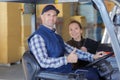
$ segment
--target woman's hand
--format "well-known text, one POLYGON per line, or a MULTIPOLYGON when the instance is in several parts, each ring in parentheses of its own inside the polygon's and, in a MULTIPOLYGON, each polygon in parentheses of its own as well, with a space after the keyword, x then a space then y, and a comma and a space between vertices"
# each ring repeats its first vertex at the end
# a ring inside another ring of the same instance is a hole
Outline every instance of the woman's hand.
POLYGON ((87 48, 83 46, 81 48, 82 51, 87 52, 87 48))
POLYGON ((97 52, 93 57, 95 59, 97 59, 106 55, 104 51, 99 51, 101 52, 97 52))

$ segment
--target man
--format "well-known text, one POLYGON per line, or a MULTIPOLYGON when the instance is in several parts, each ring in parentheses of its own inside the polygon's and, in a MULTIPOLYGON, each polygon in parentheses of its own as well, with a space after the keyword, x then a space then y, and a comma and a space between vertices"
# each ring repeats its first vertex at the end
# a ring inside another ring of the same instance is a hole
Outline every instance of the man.
MULTIPOLYGON (((38 30, 37 30, 29 37, 28 42, 28 43, 30 50, 33 54, 37 60, 40 65, 42 69, 42 70, 47 71, 57 72, 66 73, 75 72, 72 70, 71 63, 76 63, 78 59, 80 59, 88 61, 93 61, 93 60, 103 56, 105 54, 102 52, 100 52, 95 55, 93 55, 87 52, 82 52, 82 51, 72 47, 65 43, 64 42, 63 40, 58 34, 54 33, 54 26, 56 22, 57 18, 58 13, 59 15, 59 10, 57 9, 52 5, 46 5, 42 11, 41 15, 42 25, 41 24, 38 30), (65 55, 66 54, 68 55, 65 55)), ((98 76, 94 71, 88 70, 85 74, 88 79, 89 80, 99 80, 98 77, 98 76)))

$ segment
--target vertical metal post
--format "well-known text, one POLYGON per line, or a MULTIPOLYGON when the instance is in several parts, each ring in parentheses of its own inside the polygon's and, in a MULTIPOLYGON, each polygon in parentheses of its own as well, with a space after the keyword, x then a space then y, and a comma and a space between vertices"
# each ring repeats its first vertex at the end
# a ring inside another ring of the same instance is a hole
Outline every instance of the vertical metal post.
POLYGON ((34 3, 34 12, 31 17, 31 30, 32 34, 37 28, 36 19, 36 3, 34 3))
POLYGON ((35 30, 35 14, 32 14, 31 19, 31 32, 32 34, 35 30))
MULTIPOLYGON (((110 43, 110 39, 108 34, 106 28, 105 28, 102 39, 101 43, 110 43)), ((112 21, 113 21, 113 19, 115 15, 116 11, 118 7, 119 6, 114 6, 113 10, 112 10, 110 14, 109 12, 109 15, 112 21)))

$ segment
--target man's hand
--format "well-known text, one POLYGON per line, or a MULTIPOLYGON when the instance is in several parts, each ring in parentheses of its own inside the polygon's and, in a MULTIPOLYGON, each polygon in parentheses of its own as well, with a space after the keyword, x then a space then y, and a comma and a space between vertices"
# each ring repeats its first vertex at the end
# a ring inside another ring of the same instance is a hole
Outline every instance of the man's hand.
POLYGON ((74 52, 76 52, 76 48, 74 48, 74 49, 67 57, 67 62, 70 63, 76 63, 78 61, 78 57, 76 53, 74 52))
POLYGON ((104 51, 99 51, 101 52, 97 52, 93 57, 95 59, 97 59, 104 56, 105 55, 106 55, 104 51))

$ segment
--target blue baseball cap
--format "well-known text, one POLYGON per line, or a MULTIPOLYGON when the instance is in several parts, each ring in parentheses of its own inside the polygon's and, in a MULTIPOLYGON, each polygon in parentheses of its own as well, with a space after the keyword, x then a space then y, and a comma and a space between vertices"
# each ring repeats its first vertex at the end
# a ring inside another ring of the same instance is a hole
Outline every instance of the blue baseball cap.
POLYGON ((58 15, 60 11, 58 9, 57 10, 55 6, 51 5, 48 5, 44 7, 41 14, 44 14, 42 13, 46 12, 50 10, 52 10, 56 11, 56 12, 58 15))

